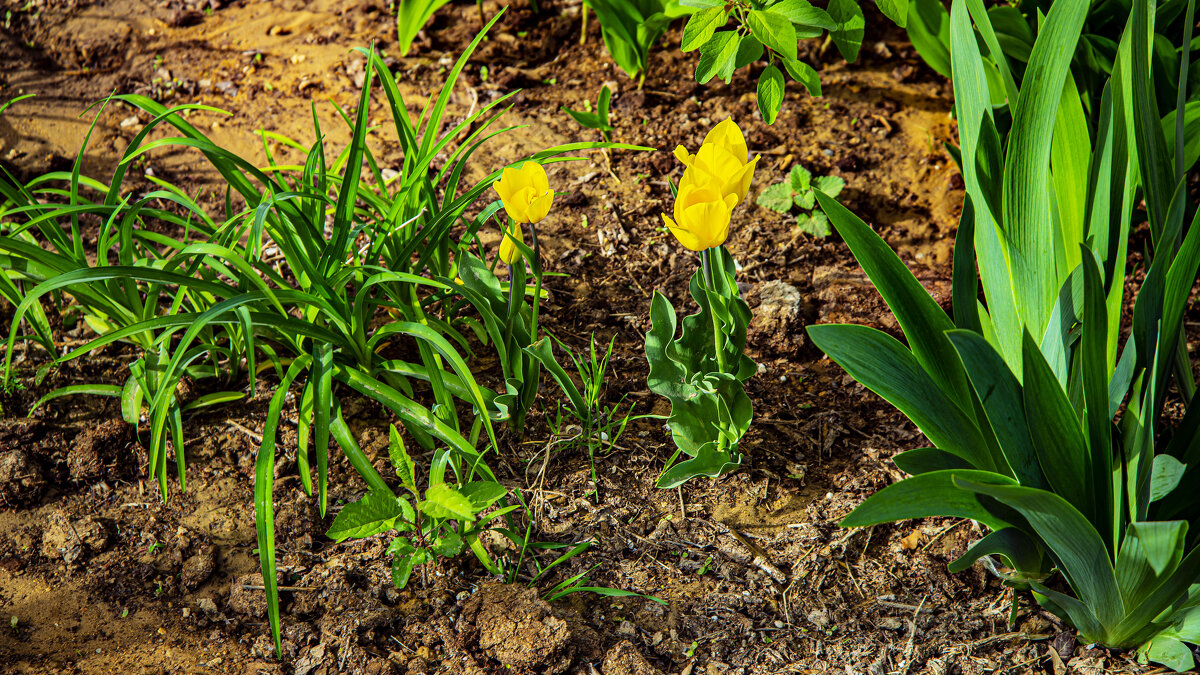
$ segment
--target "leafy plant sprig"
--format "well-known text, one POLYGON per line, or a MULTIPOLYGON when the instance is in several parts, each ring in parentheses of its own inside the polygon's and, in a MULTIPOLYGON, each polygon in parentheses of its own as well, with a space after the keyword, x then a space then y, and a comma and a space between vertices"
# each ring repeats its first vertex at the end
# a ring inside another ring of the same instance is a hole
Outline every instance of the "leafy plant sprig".
POLYGON ((398 495, 393 492, 374 487, 359 500, 343 507, 326 534, 339 543, 347 539, 360 539, 390 532, 396 533, 386 551, 392 558, 392 580, 397 589, 402 589, 408 584, 414 569, 442 558, 454 558, 466 547, 470 547, 484 566, 494 573, 499 573, 499 568, 478 538, 486 524, 516 509, 516 505, 501 507, 481 521, 479 515, 504 497, 508 491, 496 481, 484 480, 457 485, 445 482, 445 461, 435 455, 424 491, 417 486, 417 467, 407 451, 402 436, 393 424, 389 430, 389 460, 406 494, 398 495))
MULTIPOLYGON (((806 0, 685 0, 685 4, 699 9, 689 19, 681 37, 682 52, 700 51, 695 73, 696 81, 704 85, 715 77, 730 82, 735 72, 765 57, 767 65, 759 75, 757 86, 757 102, 764 121, 773 125, 781 108, 785 92, 784 72, 815 96, 821 96, 821 85, 816 71, 798 57, 798 40, 827 34, 845 60, 855 61, 865 33, 865 16, 855 0, 830 0, 827 9, 819 9, 806 0), (727 29, 731 18, 735 25, 727 29)), ((908 0, 875 0, 881 11, 899 25, 904 27, 908 12, 908 0)))
POLYGON ((795 210, 799 211, 796 217, 796 225, 798 229, 815 237, 822 238, 830 234, 829 220, 825 214, 816 208, 816 194, 814 190, 818 190, 831 198, 836 198, 845 186, 845 180, 836 176, 813 176, 810 171, 798 164, 793 167, 786 180, 772 185, 765 189, 755 201, 758 205, 785 215, 795 210))
POLYGON ((607 50, 618 66, 629 76, 637 79, 639 89, 643 87, 649 62, 649 51, 660 39, 671 22, 689 14, 695 10, 684 6, 677 0, 584 0, 585 6, 596 13, 607 50))

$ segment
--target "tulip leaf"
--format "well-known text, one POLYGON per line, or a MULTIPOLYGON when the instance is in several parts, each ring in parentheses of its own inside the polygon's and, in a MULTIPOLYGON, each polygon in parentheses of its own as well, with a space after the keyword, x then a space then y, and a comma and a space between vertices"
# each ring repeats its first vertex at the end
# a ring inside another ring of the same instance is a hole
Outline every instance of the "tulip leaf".
POLYGON ((699 11, 691 16, 684 28, 681 40, 681 51, 687 52, 697 49, 710 40, 716 31, 724 26, 728 18, 728 13, 723 6, 714 6, 699 11))
POLYGON ((734 261, 720 246, 705 252, 711 265, 713 289, 704 286, 702 270, 697 270, 688 287, 701 311, 677 321, 674 309, 664 296, 656 292, 651 303, 651 330, 646 334, 645 351, 650 368, 647 384, 650 390, 668 399, 672 406, 667 426, 679 451, 690 458, 668 467, 656 483, 660 487, 673 487, 698 476, 715 477, 737 468, 741 460, 736 446, 749 427, 753 416, 752 404, 742 383, 757 371, 754 362, 743 354, 750 311, 738 294, 733 275, 734 261), (675 333, 681 323, 682 329, 678 338, 675 333))
POLYGON ((757 103, 763 118, 769 125, 774 123, 783 102, 785 85, 783 75, 777 67, 772 65, 764 69, 759 78, 757 88, 757 103))
POLYGON ((746 16, 746 23, 753 35, 768 48, 786 58, 794 61, 797 57, 797 41, 796 32, 790 20, 783 15, 769 10, 751 10, 746 16))

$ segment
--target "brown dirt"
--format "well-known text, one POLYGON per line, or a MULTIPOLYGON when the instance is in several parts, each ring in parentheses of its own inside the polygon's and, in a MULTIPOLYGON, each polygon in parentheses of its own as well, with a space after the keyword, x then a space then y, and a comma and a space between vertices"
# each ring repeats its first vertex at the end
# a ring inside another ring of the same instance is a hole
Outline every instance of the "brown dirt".
MULTIPOLYGON (((62 398, 22 419, 37 395, 62 384, 117 380, 132 354, 116 346, 56 370, 42 386, 4 396, 0 431, 0 616, 14 616, 15 628, 0 631, 0 670, 27 673, 687 673, 1055 673, 1058 658, 1072 669, 1135 668, 1127 657, 1074 645, 1060 625, 1022 598, 1018 625, 1005 625, 1011 595, 979 569, 951 576, 944 566, 980 535, 970 523, 935 520, 849 531, 835 525, 860 499, 899 477, 887 458, 924 441, 908 422, 805 343, 801 330, 807 322, 854 321, 896 332, 894 322, 841 243, 797 234, 780 216, 749 204, 739 212, 728 247, 743 266, 739 279, 757 313, 748 349, 764 369, 748 384, 757 419, 745 442, 748 463, 736 475, 665 492, 651 486, 671 448, 660 426, 644 419, 597 461, 602 502, 593 504, 587 452, 574 447, 552 453, 541 484, 533 476, 552 446, 544 403, 524 442, 508 437, 511 452, 494 462, 507 483, 533 501, 535 540, 596 543, 536 586, 539 590, 586 570, 594 584, 656 596, 667 602, 579 593, 549 604, 524 584, 500 585, 466 557, 418 575, 403 593, 392 588, 382 538, 334 545, 294 473, 294 452, 281 463, 275 492, 284 620, 284 660, 273 660, 256 560, 252 500, 254 454, 269 391, 243 405, 186 419, 189 487, 162 502, 145 478, 144 429, 129 429, 113 402, 62 398)), ((528 124, 475 157, 474 176, 545 146, 593 137, 558 110, 594 99, 602 82, 614 89, 615 140, 659 147, 658 153, 617 153, 550 168, 552 184, 566 191, 545 226, 546 255, 556 273, 543 314, 549 329, 576 348, 617 335, 607 396, 632 402, 638 414, 662 410, 646 389, 642 337, 654 288, 681 306, 694 263, 659 226, 677 142, 694 148, 712 123, 732 114, 762 157, 758 189, 781 179, 794 162, 848 181, 841 199, 895 247, 944 306, 948 301, 949 260, 962 197, 961 180, 940 145, 954 136, 949 85, 924 67, 900 33, 872 14, 861 62, 847 66, 815 42, 804 55, 822 72, 823 99, 790 94, 774 127, 758 122, 750 76, 702 87, 691 79, 694 56, 673 52, 680 29, 670 30, 641 92, 607 59, 595 23, 581 46, 577 2, 514 7, 478 52, 451 102, 452 116, 520 87, 505 124, 528 124)), ((362 79, 359 46, 393 47, 394 20, 384 1, 0 0, 13 13, 0 39, 0 99, 34 92, 0 119, 0 158, 21 178, 70 167, 93 115, 79 113, 111 92, 142 93, 175 104, 197 102, 229 110, 228 117, 200 111, 191 119, 218 143, 262 161, 261 128, 311 143, 311 101, 335 147, 349 136, 329 102, 352 108, 362 79)), ((412 107, 422 105, 479 24, 474 3, 455 3, 440 10, 409 58, 396 61, 402 91, 412 107)), ((113 103, 100 112, 83 171, 102 178, 147 118, 113 103)), ((215 178, 197 154, 155 154, 140 169, 196 192, 214 190, 215 178)), ((388 420, 374 404, 355 400, 346 412, 369 454, 384 448, 388 420)), ((347 465, 333 465, 331 502, 352 500, 364 490, 347 465)), ((397 159, 395 141, 380 131, 371 141, 384 162, 397 159)), ((383 100, 374 99, 371 119, 385 121, 383 100)))

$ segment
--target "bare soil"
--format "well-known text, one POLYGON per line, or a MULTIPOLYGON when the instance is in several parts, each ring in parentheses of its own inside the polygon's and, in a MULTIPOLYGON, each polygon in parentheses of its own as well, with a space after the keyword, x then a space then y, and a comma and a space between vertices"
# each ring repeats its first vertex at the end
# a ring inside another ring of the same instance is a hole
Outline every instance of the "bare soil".
MULTIPOLYGON (((1037 673, 1137 671, 1131 656, 1075 644, 1072 633, 1021 595, 1017 624, 1006 623, 1013 595, 980 568, 952 576, 945 565, 981 535, 971 523, 937 519, 846 531, 836 523, 868 494, 901 477, 888 458, 926 442, 910 423, 806 343, 802 326, 816 322, 864 322, 898 334, 890 314, 836 236, 821 241, 795 231, 789 221, 748 201, 737 215, 728 247, 743 267, 738 279, 755 312, 748 352, 764 369, 748 384, 757 419, 743 445, 748 462, 734 475, 663 492, 652 485, 673 447, 658 421, 640 420, 598 462, 600 502, 594 503, 587 452, 550 433, 551 385, 524 438, 507 437, 508 452, 492 462, 509 487, 525 493, 537 541, 596 543, 536 586, 501 584, 467 557, 417 575, 402 593, 392 588, 383 537, 334 545, 294 472, 294 428, 287 429, 275 493, 284 618, 284 659, 273 659, 257 562, 252 500, 254 457, 270 390, 244 404, 187 418, 188 489, 173 488, 165 503, 145 477, 144 429, 124 425, 115 403, 83 397, 55 401, 25 418, 31 403, 52 387, 85 382, 119 382, 133 350, 115 346, 56 369, 40 386, 31 379, 39 355, 23 355, 27 389, 4 397, 0 425, 0 614, 14 623, 0 632, 0 672, 33 673, 707 673, 1037 673), (587 569, 594 584, 656 596, 667 602, 579 593, 549 604, 538 592, 587 569)), ((476 54, 451 102, 452 118, 520 87, 504 123, 523 126, 475 155, 473 177, 548 145, 597 138, 559 111, 594 99, 604 82, 614 90, 615 140, 657 147, 656 153, 616 152, 549 169, 561 197, 543 228, 552 295, 543 312, 548 329, 576 348, 617 336, 607 399, 632 403, 636 414, 666 411, 646 390, 643 339, 653 289, 682 307, 695 261, 661 229, 659 215, 671 202, 666 180, 679 170, 669 151, 679 142, 694 148, 712 124, 732 114, 762 157, 755 190, 781 180, 794 163, 847 180, 841 200, 894 246, 938 301, 948 305, 950 257, 963 194, 961 179, 941 144, 955 138, 950 85, 922 64, 902 33, 872 13, 861 58, 850 65, 816 41, 803 47, 825 86, 822 99, 791 91, 778 121, 768 128, 757 116, 752 75, 700 87, 691 76, 695 55, 678 54, 679 27, 669 31, 641 91, 610 62, 593 19, 581 45, 579 3, 567 1, 513 6, 476 54)), ((33 92, 0 118, 0 161, 22 179, 70 167, 97 110, 83 171, 103 179, 147 117, 115 103, 83 111, 113 91, 218 107, 231 114, 195 113, 191 122, 243 156, 264 162, 261 128, 312 143, 311 103, 335 147, 349 138, 331 103, 352 109, 362 82, 361 46, 394 51, 394 18, 383 0, 163 0, 0 0, 10 14, 0 35, 0 100, 33 92)), ((393 61, 404 95, 415 111, 439 87, 450 63, 480 27, 475 3, 458 2, 440 9, 409 57, 393 61)), ((155 153, 140 169, 217 203, 216 178, 197 153, 155 153)), ((371 402, 356 401, 346 413, 366 450, 386 462, 387 414, 371 402)), ((371 142, 384 163, 399 157, 382 98, 375 98, 370 113, 382 126, 371 142)), ((365 490, 348 464, 332 467, 330 504, 353 500, 365 490)), ((64 341, 78 341, 86 328, 65 329, 64 341)))

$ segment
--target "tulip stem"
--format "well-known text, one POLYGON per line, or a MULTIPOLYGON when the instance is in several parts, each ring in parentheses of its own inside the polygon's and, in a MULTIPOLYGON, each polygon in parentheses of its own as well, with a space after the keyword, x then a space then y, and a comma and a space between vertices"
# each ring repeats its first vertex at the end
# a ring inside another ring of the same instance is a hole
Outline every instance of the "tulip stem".
POLYGON ((532 266, 535 277, 535 294, 533 302, 530 332, 530 339, 533 343, 537 341, 537 336, 538 320, 542 286, 542 272, 540 250, 536 228, 536 224, 530 223, 530 227, 533 256, 532 266))
MULTIPOLYGON (((514 267, 513 263, 507 263, 508 268, 509 290, 507 301, 505 340, 505 355, 510 354, 512 346, 512 326, 515 308, 515 301, 514 297, 516 285, 516 281, 514 267)), ((517 263, 523 264, 522 260, 518 258, 517 263)))
POLYGON ((718 367, 721 372, 725 372, 725 367, 722 343, 722 333, 719 320, 715 311, 713 296, 717 293, 713 277, 711 256, 714 249, 707 249, 701 252, 702 269, 704 284, 706 291, 705 296, 708 303, 708 309, 711 316, 713 328, 713 340, 715 356, 718 367))

